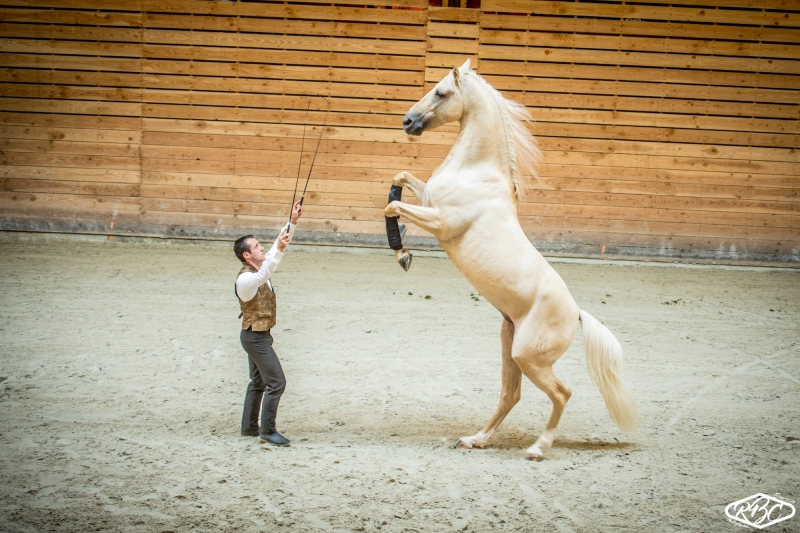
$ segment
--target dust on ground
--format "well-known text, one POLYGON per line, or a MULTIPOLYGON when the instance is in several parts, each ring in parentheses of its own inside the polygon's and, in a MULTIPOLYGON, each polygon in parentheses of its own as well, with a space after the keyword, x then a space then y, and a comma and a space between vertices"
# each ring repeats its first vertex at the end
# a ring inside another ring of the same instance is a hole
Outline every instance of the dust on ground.
MULTIPOLYGON (((626 375, 637 397, 642 423, 640 431, 626 436, 615 427, 587 373, 580 333, 555 370, 573 390, 554 446, 541 464, 524 461, 524 449, 533 443, 551 411, 547 397, 524 379, 522 398, 485 450, 451 450, 458 437, 478 432, 496 407, 500 385, 500 315, 468 285, 447 259, 418 256, 405 274, 390 255, 332 253, 290 247, 274 279, 279 303, 275 345, 289 382, 279 410, 279 430, 294 441, 290 448, 273 448, 238 434, 247 377, 247 358, 239 343, 238 306, 232 286, 239 267, 228 244, 106 242, 1 234, 0 253, 0 529, 7 531, 120 531, 397 532, 499 531, 618 532, 738 532, 724 517, 724 505, 758 492, 800 500, 800 277, 798 273, 593 264, 555 264, 579 305, 609 326, 624 346, 626 375)), ((770 527, 770 531, 800 531, 800 516, 770 527)))

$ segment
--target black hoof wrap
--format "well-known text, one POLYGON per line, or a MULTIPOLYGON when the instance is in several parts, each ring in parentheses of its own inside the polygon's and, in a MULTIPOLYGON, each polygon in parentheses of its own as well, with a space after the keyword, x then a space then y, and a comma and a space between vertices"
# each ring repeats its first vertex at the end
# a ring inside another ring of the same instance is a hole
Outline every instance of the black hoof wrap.
MULTIPOLYGON (((412 259, 412 254, 403 248, 402 239, 406 232, 406 226, 399 223, 399 217, 385 217, 386 230, 389 247, 395 251, 395 255, 398 262, 404 271, 408 271, 411 265, 412 259)), ((390 203, 394 201, 400 201, 402 196, 402 187, 393 185, 390 190, 388 201, 390 203)))
MULTIPOLYGON (((386 230, 389 247, 394 250, 400 250, 403 248, 402 241, 402 235, 404 231, 401 233, 399 221, 399 217, 385 217, 386 230)), ((389 204, 393 201, 400 201, 402 194, 402 187, 395 186, 393 185, 390 190, 388 201, 389 204)))

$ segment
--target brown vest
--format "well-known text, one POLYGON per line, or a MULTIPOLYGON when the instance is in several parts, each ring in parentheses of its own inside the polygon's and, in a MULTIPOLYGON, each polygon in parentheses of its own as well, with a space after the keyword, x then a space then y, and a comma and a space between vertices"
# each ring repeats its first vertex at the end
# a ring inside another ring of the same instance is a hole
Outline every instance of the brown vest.
MULTIPOLYGON (((246 302, 239 299, 241 309, 242 325, 242 329, 245 330, 252 326, 252 331, 266 331, 271 329, 276 323, 276 297, 274 292, 270 288, 269 283, 265 283, 259 287, 256 296, 252 299, 246 302)), ((243 266, 236 278, 245 272, 257 273, 257 269, 247 263, 243 263, 243 266)))

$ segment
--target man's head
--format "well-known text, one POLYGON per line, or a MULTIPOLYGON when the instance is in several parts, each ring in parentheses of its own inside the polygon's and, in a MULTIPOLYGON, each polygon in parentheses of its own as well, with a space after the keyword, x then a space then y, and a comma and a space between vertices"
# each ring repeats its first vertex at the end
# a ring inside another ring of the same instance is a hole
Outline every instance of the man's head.
POLYGON ((234 244, 234 252, 237 258, 243 262, 261 264, 265 258, 264 249, 253 235, 246 235, 236 240, 234 244))

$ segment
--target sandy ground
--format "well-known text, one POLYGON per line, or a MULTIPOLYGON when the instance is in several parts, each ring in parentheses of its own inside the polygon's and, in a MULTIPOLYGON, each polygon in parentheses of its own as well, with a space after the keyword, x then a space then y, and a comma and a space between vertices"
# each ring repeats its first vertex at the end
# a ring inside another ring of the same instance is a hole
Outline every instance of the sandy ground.
MULTIPOLYGON (((474 434, 494 411, 500 386, 499 315, 485 300, 471 297, 472 290, 446 258, 416 257, 410 273, 404 273, 390 255, 334 253, 296 247, 287 253, 276 277, 280 321, 272 332, 289 381, 279 412, 279 429, 294 441, 290 448, 276 449, 239 435, 242 399, 248 379, 246 357, 238 341, 238 308, 232 284, 239 267, 228 244, 105 242, 0 233, 0 531, 84 531, 435 532, 439 531, 608 532, 739 532, 724 516, 724 505, 758 492, 800 500, 800 283, 800 273, 599 264, 555 264, 580 305, 610 326, 625 347, 625 372, 635 391, 643 423, 640 431, 626 436, 613 425, 586 371, 581 334, 555 368, 558 375, 574 389, 554 447, 541 464, 523 460, 524 449, 535 440, 551 409, 546 397, 525 380, 522 398, 486 449, 463 452, 450 449, 459 436, 474 434)), ((800 531, 800 515, 766 530, 800 531)))

